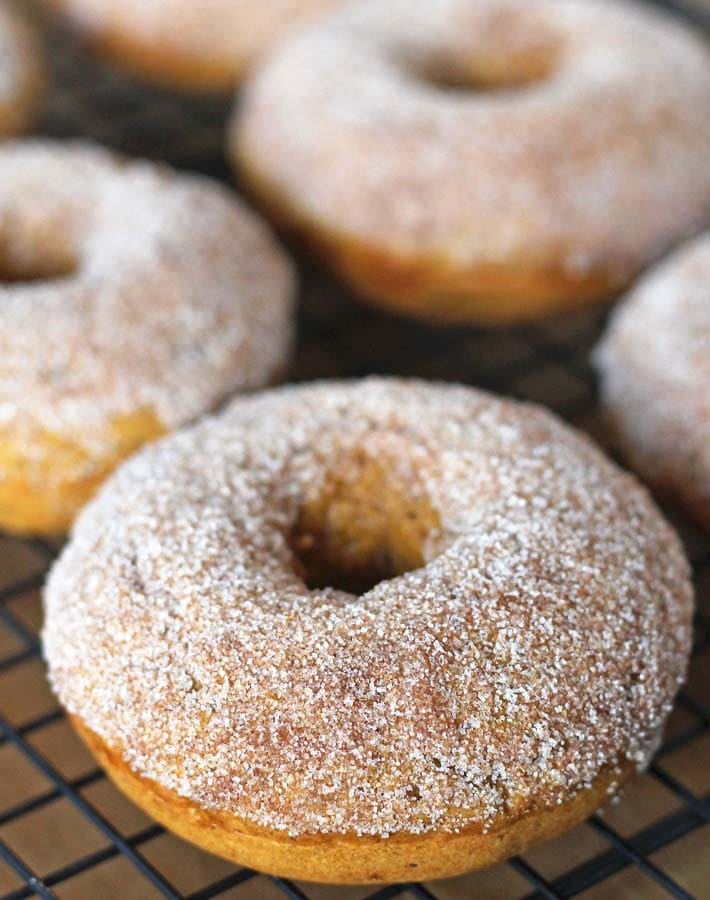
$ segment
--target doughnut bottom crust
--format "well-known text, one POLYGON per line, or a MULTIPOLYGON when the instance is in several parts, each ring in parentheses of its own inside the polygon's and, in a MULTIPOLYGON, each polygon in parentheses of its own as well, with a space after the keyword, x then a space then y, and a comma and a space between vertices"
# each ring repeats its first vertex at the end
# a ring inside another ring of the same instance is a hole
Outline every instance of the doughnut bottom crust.
POLYGON ((80 509, 91 497, 102 482, 115 467, 141 445, 164 434, 165 429, 153 411, 143 411, 113 419, 97 436, 97 445, 103 448, 101 453, 93 453, 86 449, 86 441, 80 444, 46 431, 35 432, 29 442, 24 436, 21 443, 11 429, 0 429, 0 530, 21 534, 53 535, 66 532, 80 509))
POLYGON ((630 763, 602 770, 592 785, 552 808, 536 810, 484 832, 477 828, 454 833, 434 832, 381 837, 352 835, 320 835, 292 837, 254 825, 227 813, 202 809, 193 802, 133 772, 120 754, 87 727, 78 716, 69 716, 74 728, 115 785, 142 809, 172 832, 206 850, 238 864, 274 875, 308 881, 341 884, 390 883, 415 879, 426 880, 451 877, 491 865, 522 852, 533 844, 555 837, 582 821, 610 799, 635 770, 630 763))
POLYGON ((247 188, 272 220, 305 244, 348 283, 364 300, 395 312, 440 324, 506 325, 579 310, 605 299, 611 300, 631 279, 634 273, 608 269, 571 275, 562 264, 537 267, 513 261, 508 264, 484 264, 456 267, 442 254, 398 255, 382 247, 345 234, 327 230, 294 206, 285 194, 265 179, 233 143, 232 153, 233 161, 247 188))

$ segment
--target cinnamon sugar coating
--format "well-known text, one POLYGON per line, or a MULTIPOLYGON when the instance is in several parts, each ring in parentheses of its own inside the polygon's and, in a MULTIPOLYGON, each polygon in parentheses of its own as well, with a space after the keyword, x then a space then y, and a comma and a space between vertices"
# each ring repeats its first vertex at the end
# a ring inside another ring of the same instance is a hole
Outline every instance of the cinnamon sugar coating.
POLYGON ((710 232, 682 247, 642 279, 616 311, 597 353, 603 400, 609 413, 612 425, 628 458, 641 474, 661 490, 678 499, 701 524, 710 529, 710 232))
POLYGON ((121 467, 82 514, 47 584, 44 644, 52 686, 67 709, 123 756, 130 768, 208 809, 228 811, 250 823, 295 835, 347 833, 382 835, 495 827, 533 810, 563 802, 609 768, 628 762, 647 764, 684 673, 689 649, 692 600, 688 566, 678 540, 635 479, 621 472, 588 441, 542 410, 466 388, 411 381, 372 379, 283 388, 239 399, 221 415, 150 446, 121 467), (308 589, 293 538, 305 519, 347 561, 358 522, 377 522, 379 548, 394 559, 405 532, 421 557, 419 567, 385 580, 361 596, 330 588, 308 589))
POLYGON ((573 284, 598 277, 611 289, 624 283, 675 240, 703 226, 710 214, 710 52, 701 38, 680 22, 639 4, 585 0, 364 0, 349 4, 281 46, 248 83, 233 122, 233 147, 246 176, 268 203, 327 246, 348 243, 383 254, 399 266, 422 259, 443 272, 494 271, 506 266, 529 277, 555 274, 573 284))

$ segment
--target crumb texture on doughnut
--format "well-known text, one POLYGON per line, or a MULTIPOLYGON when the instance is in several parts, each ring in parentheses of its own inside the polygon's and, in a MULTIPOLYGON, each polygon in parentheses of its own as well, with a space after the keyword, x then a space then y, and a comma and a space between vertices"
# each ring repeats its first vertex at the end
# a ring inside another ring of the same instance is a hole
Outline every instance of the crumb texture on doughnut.
POLYGON ((36 37, 29 25, 15 13, 9 5, 0 2, 0 137, 19 133, 29 126, 37 113, 45 81, 43 61, 36 37))
POLYGON ((202 178, 183 176, 150 163, 126 161, 94 146, 33 141, 0 144, 0 526, 23 530, 62 530, 107 470, 138 445, 209 410, 232 392, 264 385, 284 366, 291 338, 292 271, 267 229, 223 188, 202 178))
POLYGON ((597 361, 601 376, 602 397, 623 450, 635 468, 661 491, 681 501, 692 516, 706 528, 710 529, 710 236, 709 232, 682 247, 643 279, 614 314, 607 333, 597 352, 597 361))
POLYGON ((140 75, 166 84, 190 89, 229 90, 241 79, 249 67, 290 29, 300 26, 317 13, 343 0, 177 0, 85 0, 47 0, 50 4, 65 14, 99 51, 116 63, 140 75))
MULTIPOLYGON (((382 838, 410 839, 417 835, 491 835, 480 865, 500 857, 508 829, 577 800, 578 813, 616 789, 631 768, 646 766, 684 673, 689 645, 692 600, 688 566, 678 540, 634 478, 621 472, 588 441, 542 410, 466 388, 370 378, 363 382, 291 387, 239 399, 223 414, 148 447, 119 469, 82 514, 47 584, 44 642, 52 686, 102 760, 112 755, 116 781, 158 815, 162 793, 185 800, 162 820, 199 843, 199 809, 230 820, 236 843, 246 834, 270 842, 382 838), (328 584, 369 572, 382 579, 359 596, 328 584)), ((252 850, 216 848, 207 835, 201 843, 246 863, 281 871, 252 850)), ((455 871, 477 864, 473 850, 455 871)), ((338 880, 323 862, 322 880, 338 880)))
POLYGON ((642 5, 600 0, 392 0, 364 0, 344 7, 282 45, 248 82, 233 120, 230 146, 238 171, 272 214, 302 233, 362 295, 404 312, 440 320, 507 321, 579 306, 617 290, 674 241, 701 228, 710 216, 710 50, 689 27, 642 5))

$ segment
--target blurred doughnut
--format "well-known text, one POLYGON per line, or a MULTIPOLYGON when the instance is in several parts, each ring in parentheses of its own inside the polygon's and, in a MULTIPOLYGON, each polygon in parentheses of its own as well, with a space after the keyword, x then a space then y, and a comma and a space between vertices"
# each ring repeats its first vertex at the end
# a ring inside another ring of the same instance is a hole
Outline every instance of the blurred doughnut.
POLYGON ((710 530, 710 232, 678 250, 644 278, 614 314, 606 335, 596 355, 601 377, 601 394, 614 430, 630 463, 661 492, 681 502, 691 516, 710 530))
POLYGON ((710 53, 704 41, 685 25, 649 7, 596 0, 362 0, 339 9, 278 48, 248 83, 233 121, 231 154, 246 182, 277 220, 303 234, 333 267, 366 298, 404 313, 442 321, 498 323, 578 308, 618 290, 672 242, 702 226, 710 216, 710 53))
POLYGON ((290 266, 265 227, 224 188, 203 178, 183 176, 146 162, 129 162, 90 145, 30 141, 0 143, 0 528, 22 532, 66 531, 77 511, 115 464, 140 444, 207 411, 232 392, 264 385, 283 369, 290 345, 293 278, 290 266))
POLYGON ((50 4, 63 13, 103 57, 140 76, 173 87, 200 90, 228 90, 241 80, 249 66, 285 32, 338 0, 120 0, 47 0, 50 4))

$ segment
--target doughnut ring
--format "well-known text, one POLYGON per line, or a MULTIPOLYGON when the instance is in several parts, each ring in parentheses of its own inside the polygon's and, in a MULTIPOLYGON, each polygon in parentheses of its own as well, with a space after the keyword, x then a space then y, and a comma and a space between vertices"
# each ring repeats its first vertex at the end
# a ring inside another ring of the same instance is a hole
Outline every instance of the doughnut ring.
POLYGON ((598 0, 406 0, 363 0, 347 5, 281 45, 248 82, 234 116, 230 141, 232 159, 245 184, 278 222, 296 231, 363 297, 398 312, 441 322, 504 323, 574 310, 618 291, 669 245, 710 221, 710 50, 688 27, 649 7, 598 0))
POLYGON ((130 798, 178 835, 238 863, 283 876, 336 883, 388 882, 446 877, 493 863, 579 823, 649 761, 685 672, 691 637, 692 590, 681 544, 636 479, 615 467, 593 444, 545 411, 466 388, 412 381, 373 379, 283 388, 236 400, 223 414, 157 442, 123 465, 81 515, 47 585, 44 644, 52 686, 99 763, 130 798))
POLYGON ((272 380, 285 366, 292 333, 291 311, 294 280, 290 265, 263 224, 241 207, 227 190, 202 178, 182 176, 153 164, 123 160, 91 145, 31 141, 0 144, 0 528, 21 532, 52 533, 66 530, 79 508, 118 461, 143 443, 209 410, 233 392, 258 387, 272 380))

